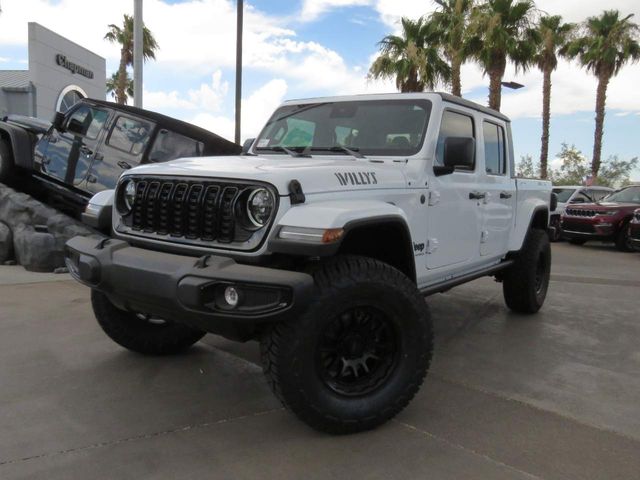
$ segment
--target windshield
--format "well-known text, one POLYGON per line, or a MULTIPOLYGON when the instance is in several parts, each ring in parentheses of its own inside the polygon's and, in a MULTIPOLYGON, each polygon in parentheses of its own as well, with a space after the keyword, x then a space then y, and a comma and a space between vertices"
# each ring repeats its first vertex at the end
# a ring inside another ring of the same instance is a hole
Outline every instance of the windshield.
POLYGON ((628 203, 635 203, 640 204, 640 186, 636 187, 630 187, 614 193, 606 197, 603 201, 611 202, 628 203))
POLYGON ((283 148, 320 155, 350 154, 343 147, 363 155, 398 156, 408 156, 416 154, 422 146, 431 110, 431 102, 423 99, 409 100, 397 100, 386 100, 359 101, 290 105, 279 108, 271 118, 256 141, 256 151, 268 151, 278 154, 286 154, 283 148))
POLYGON ((554 188, 553 191, 557 196, 558 202, 563 203, 569 202, 568 201, 571 196, 577 189, 561 188, 554 188))

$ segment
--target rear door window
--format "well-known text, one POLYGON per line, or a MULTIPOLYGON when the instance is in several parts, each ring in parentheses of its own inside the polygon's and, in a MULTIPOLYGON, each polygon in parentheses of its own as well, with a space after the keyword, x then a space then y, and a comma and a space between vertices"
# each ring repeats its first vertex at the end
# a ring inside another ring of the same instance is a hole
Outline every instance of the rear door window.
POLYGON ((504 130, 501 126, 484 120, 483 125, 484 148, 485 154, 485 165, 486 173, 492 175, 504 175, 506 171, 505 139, 504 130))
POLYGON ((204 146, 203 142, 191 138, 171 131, 166 129, 161 129, 157 135, 148 158, 154 162, 162 162, 175 159, 182 158, 199 156, 203 155, 204 146))
POLYGON ((135 156, 139 156, 143 151, 148 141, 152 126, 147 122, 123 116, 119 116, 116 121, 109 135, 107 142, 108 145, 117 149, 135 156))

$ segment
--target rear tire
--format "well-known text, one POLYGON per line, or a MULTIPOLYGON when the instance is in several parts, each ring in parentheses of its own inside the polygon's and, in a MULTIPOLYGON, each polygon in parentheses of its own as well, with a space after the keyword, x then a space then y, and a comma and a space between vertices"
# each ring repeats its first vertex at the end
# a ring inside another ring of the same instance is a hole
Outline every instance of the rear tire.
POLYGON ((92 305, 97 321, 106 334, 119 345, 129 350, 146 355, 168 355, 180 353, 186 350, 202 338, 207 333, 185 325, 167 321, 156 322, 152 319, 136 313, 122 310, 113 305, 106 295, 96 290, 92 290, 91 297, 92 305))
POLYGON ((15 166, 14 159, 11 150, 5 140, 0 139, 0 183, 8 184, 12 181, 14 176, 15 166))
POLYGON ((414 283, 393 267, 373 259, 351 256, 335 258, 321 265, 314 275, 317 292, 313 301, 302 316, 286 323, 275 324, 261 339, 261 353, 264 372, 273 391, 283 404, 312 428, 334 434, 347 434, 372 429, 391 419, 407 405, 419 389, 428 370, 433 348, 433 332, 430 315, 425 301, 414 283))
POLYGON ((530 314, 536 313, 541 308, 545 301, 550 279, 551 257, 551 250, 547 232, 537 229, 531 229, 528 234, 522 249, 519 253, 514 263, 505 273, 503 279, 503 293, 506 304, 512 310, 519 313, 530 314))

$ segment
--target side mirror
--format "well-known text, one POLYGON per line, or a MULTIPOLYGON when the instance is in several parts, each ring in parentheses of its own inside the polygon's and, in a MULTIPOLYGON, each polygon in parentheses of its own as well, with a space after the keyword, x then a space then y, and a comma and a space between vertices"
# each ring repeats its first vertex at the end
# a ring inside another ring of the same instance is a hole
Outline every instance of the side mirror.
POLYGON ((453 173, 456 168, 473 169, 475 161, 475 140, 470 137, 447 137, 444 143, 444 166, 434 166, 434 172, 436 176, 439 176, 453 173))
POLYGON ((244 155, 248 155, 253 144, 255 140, 255 138, 249 138, 243 143, 242 148, 241 154, 244 155))
POLYGON ((67 126, 67 131, 77 134, 83 134, 84 132, 84 127, 83 123, 78 120, 72 117, 67 126))
POLYGON ((65 116, 64 114, 60 112, 56 112, 53 119, 52 124, 55 129, 61 132, 64 132, 65 128, 64 127, 65 116))

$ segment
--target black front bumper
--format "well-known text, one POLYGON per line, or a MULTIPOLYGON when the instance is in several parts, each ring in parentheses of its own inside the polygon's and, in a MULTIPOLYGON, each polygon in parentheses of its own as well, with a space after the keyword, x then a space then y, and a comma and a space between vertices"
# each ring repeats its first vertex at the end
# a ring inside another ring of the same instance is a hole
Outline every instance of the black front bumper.
POLYGON ((236 340, 246 340, 254 337, 265 323, 289 320, 302 311, 313 294, 314 288, 313 278, 309 274, 263 267, 239 264, 232 259, 220 256, 190 257, 131 247, 126 241, 111 239, 96 240, 84 237, 75 237, 67 242, 66 259, 69 271, 76 280, 107 295, 114 304, 122 309, 148 314, 183 323, 236 340), (224 301, 224 289, 234 287, 239 295, 239 301, 235 309, 224 301))

